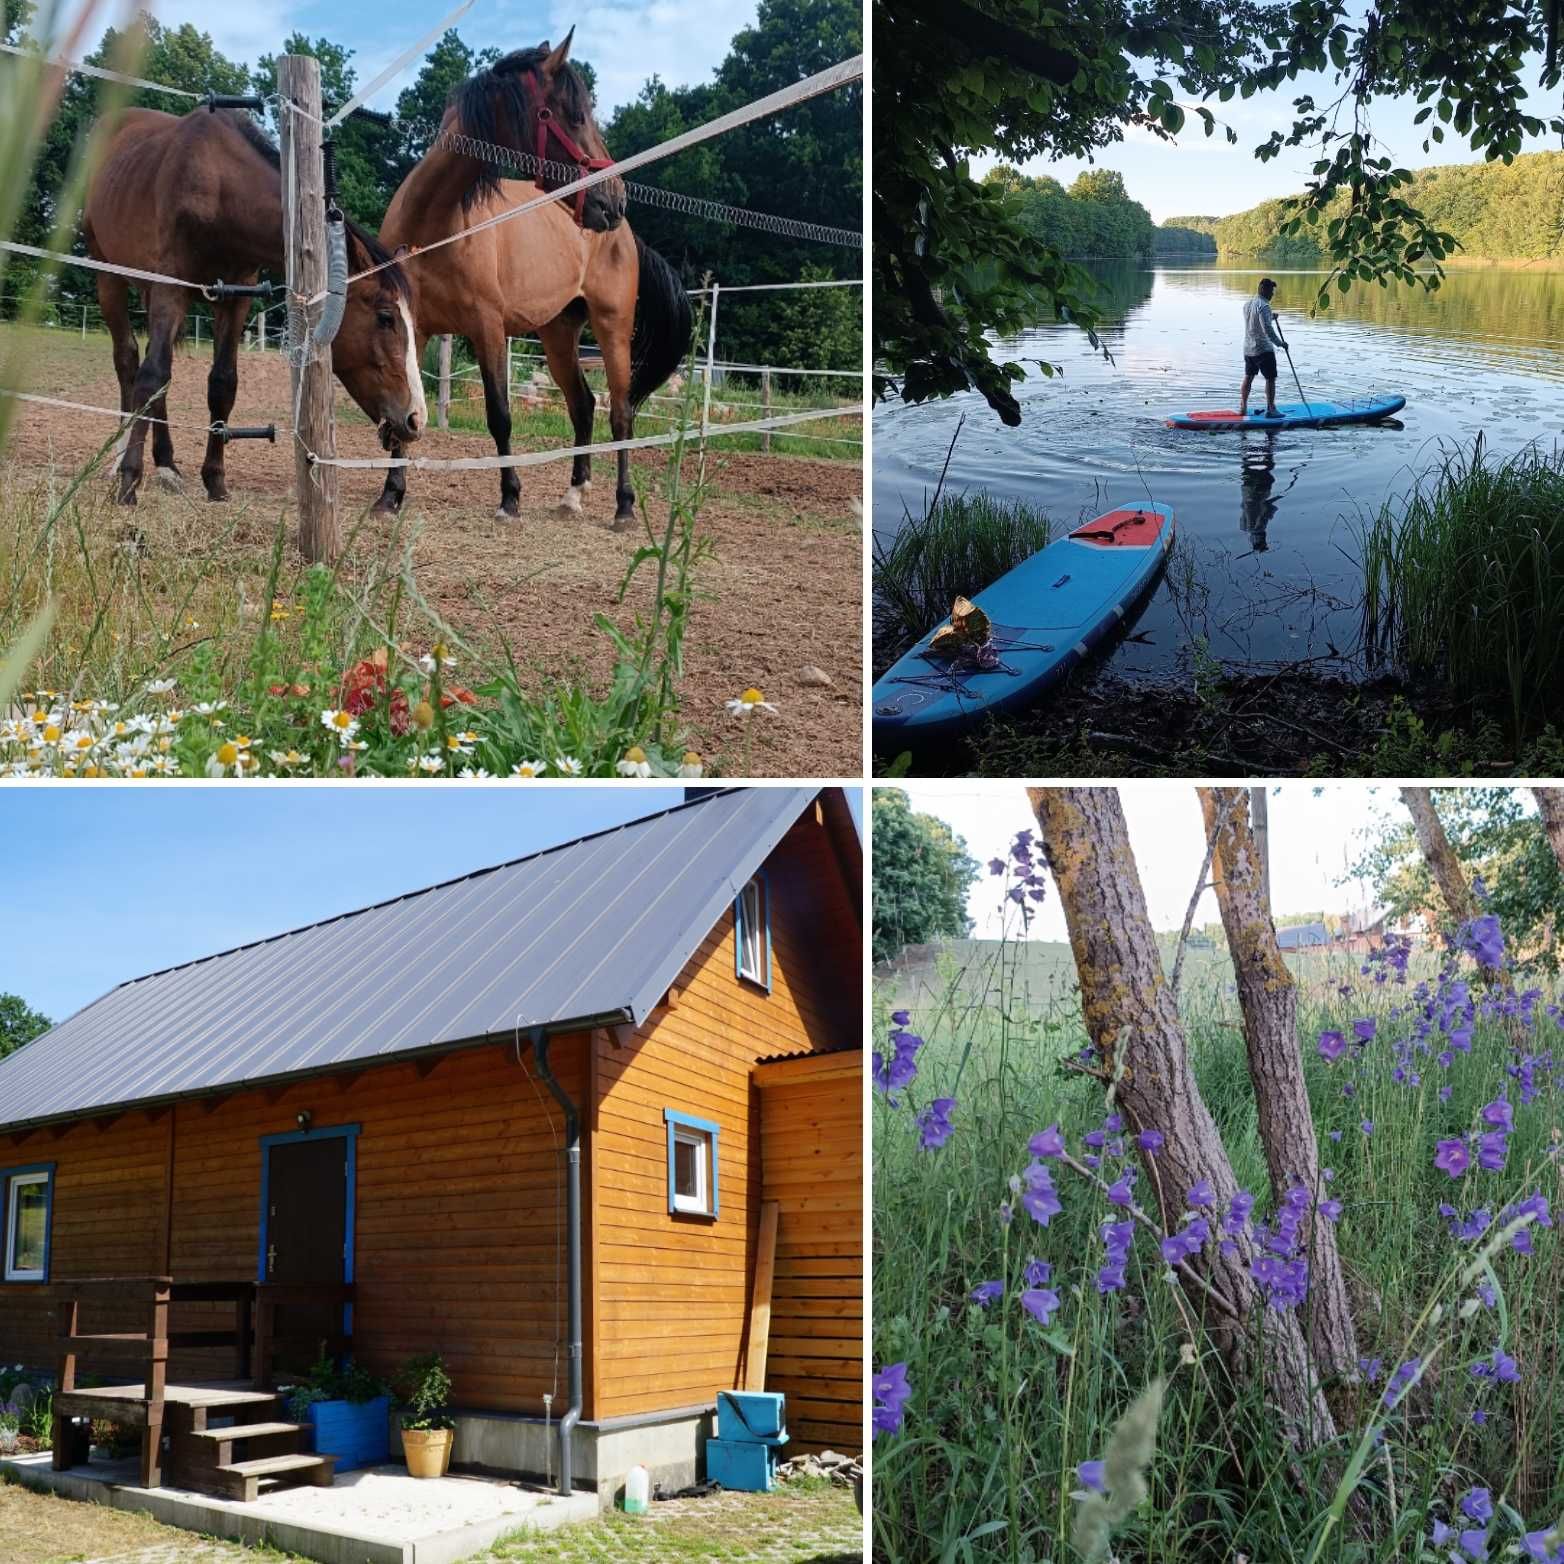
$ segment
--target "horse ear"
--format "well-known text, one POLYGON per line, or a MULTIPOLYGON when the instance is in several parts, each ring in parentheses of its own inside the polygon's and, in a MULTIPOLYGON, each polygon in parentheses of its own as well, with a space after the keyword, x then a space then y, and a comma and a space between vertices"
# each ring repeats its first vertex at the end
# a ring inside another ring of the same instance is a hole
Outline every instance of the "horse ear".
POLYGON ((403 243, 396 246, 392 254, 392 259, 399 262, 412 253, 409 246, 403 243))
POLYGON ((549 53, 543 64, 543 72, 551 77, 558 73, 567 63, 574 32, 573 25, 560 44, 549 53))

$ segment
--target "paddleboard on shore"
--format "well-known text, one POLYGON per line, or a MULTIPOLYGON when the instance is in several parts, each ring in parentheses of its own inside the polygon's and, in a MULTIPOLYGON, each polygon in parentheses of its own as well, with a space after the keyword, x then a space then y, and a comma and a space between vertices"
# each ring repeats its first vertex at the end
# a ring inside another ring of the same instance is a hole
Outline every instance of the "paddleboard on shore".
POLYGON ((1236 410, 1201 410, 1171 416, 1166 420, 1169 427, 1189 429, 1218 430, 1311 427, 1373 421, 1389 417, 1403 408, 1406 400, 1403 396, 1373 395, 1341 400, 1277 403, 1278 417, 1265 417, 1262 412, 1251 411, 1242 418, 1236 410))
POLYGON ((871 709, 875 747, 881 749, 952 736, 986 713, 1017 709, 1032 704, 1124 621, 1155 579, 1173 542, 1173 516, 1169 507, 1152 503, 1109 511, 1051 543, 974 596, 971 603, 987 617, 991 639, 981 656, 974 647, 944 657, 932 648, 938 626, 894 664, 873 686, 871 709))

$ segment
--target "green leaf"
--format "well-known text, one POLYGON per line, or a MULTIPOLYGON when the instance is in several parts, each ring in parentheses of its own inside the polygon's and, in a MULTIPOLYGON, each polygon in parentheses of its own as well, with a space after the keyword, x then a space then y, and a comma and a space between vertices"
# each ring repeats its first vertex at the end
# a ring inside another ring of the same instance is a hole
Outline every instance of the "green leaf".
POLYGON ((1161 110, 1161 121, 1164 128, 1171 134, 1177 135, 1185 123, 1185 112, 1179 105, 1169 102, 1161 110))

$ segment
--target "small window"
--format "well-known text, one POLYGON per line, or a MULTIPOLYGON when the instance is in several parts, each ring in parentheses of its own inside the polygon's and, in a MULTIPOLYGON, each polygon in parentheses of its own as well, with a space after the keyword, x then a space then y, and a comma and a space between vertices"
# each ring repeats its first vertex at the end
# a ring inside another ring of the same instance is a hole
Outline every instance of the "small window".
POLYGON ((11 1282, 22 1281, 45 1282, 48 1275, 51 1206, 52 1202, 52 1166, 0 1171, 5 1190, 3 1233, 4 1241, 4 1279, 11 1282))
POLYGON ((758 876, 745 885, 735 902, 736 962, 737 976, 769 990, 771 985, 769 911, 766 887, 762 876, 758 876))
POLYGON ((715 1217, 718 1213, 718 1156, 719 1130, 718 1125, 665 1108, 668 1144, 669 1211, 673 1213, 715 1217))

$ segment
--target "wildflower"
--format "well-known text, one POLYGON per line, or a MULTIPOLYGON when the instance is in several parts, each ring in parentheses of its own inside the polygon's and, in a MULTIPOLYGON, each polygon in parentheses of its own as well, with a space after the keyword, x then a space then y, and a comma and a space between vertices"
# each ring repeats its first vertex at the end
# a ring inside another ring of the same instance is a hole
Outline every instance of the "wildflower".
POLYGON ((1215 1201, 1215 1193, 1208 1179, 1200 1179, 1189 1191, 1186 1198, 1187 1203, 1190 1207, 1199 1208, 1212 1206, 1215 1201))
POLYGON ((279 623, 290 617, 291 611, 281 599, 273 599, 269 614, 270 622, 279 623))
POLYGON ((1505 1165, 1507 1154, 1507 1136, 1501 1129, 1482 1134, 1479 1139, 1478 1163, 1481 1168, 1488 1171, 1502 1171, 1505 1165))
POLYGON ((955 1098, 936 1098, 916 1119, 920 1132, 921 1144, 924 1150, 939 1149, 950 1137, 954 1130, 948 1115, 955 1105, 955 1098))
POLYGON ((1003 1295, 1005 1285, 1003 1280, 994 1280, 979 1284, 973 1288, 969 1296, 973 1303, 985 1308, 1003 1295))
POLYGON ((1383 1399, 1386 1409, 1394 1409, 1406 1391, 1419 1377, 1422 1367, 1422 1359, 1414 1358, 1397 1366, 1392 1375, 1383 1399))
POLYGON ((1458 1139, 1442 1139, 1437 1144, 1434 1166, 1446 1172, 1453 1179, 1459 1179, 1471 1164, 1471 1157, 1464 1143, 1458 1139))
POLYGON ((328 710, 321 711, 320 718, 323 727, 340 739, 349 739, 356 736, 359 724, 356 718, 346 710, 328 710))
POLYGON ((554 761, 555 770, 560 776, 577 777, 583 775, 583 766, 579 759, 574 757, 561 755, 556 757, 554 761))
POLYGON ((777 709, 773 703, 767 702, 759 689, 752 687, 747 689, 738 697, 725 703, 729 713, 741 717, 748 717, 758 710, 770 711, 774 713, 777 709))
POLYGON ((1524 1533, 1523 1541, 1527 1557, 1542 1564, 1564 1564, 1564 1522, 1554 1528, 1524 1533))
POLYGON ((158 696, 169 694, 175 689, 177 681, 172 678, 149 681, 146 687, 146 694, 158 696))
POLYGON ((1024 1269, 1023 1278, 1029 1288, 1038 1288, 1044 1286, 1051 1280, 1052 1270, 1051 1263, 1043 1260, 1029 1259, 1024 1269))
POLYGON ((1471 920, 1461 928, 1457 940, 1458 947, 1469 952, 1483 967, 1499 967, 1504 958, 1504 941, 1498 918, 1490 913, 1471 920))
POLYGON ((437 752, 431 752, 417 759, 417 769, 428 774, 434 774, 444 770, 444 760, 437 752))
POLYGON ((1029 1150, 1034 1157, 1043 1158, 1052 1158, 1062 1156, 1065 1150, 1065 1143, 1058 1123, 1033 1136, 1029 1143, 1029 1150))
POLYGON ((1336 1030, 1321 1031, 1318 1040, 1318 1049, 1320 1056, 1328 1062, 1336 1062, 1346 1050, 1346 1041, 1343 1034, 1336 1030))
POLYGON ((413 726, 422 732, 427 732, 433 726, 435 719, 434 707, 428 700, 421 700, 411 709, 410 720, 413 726))
POLYGON ((1022 1306, 1045 1327, 1050 1324, 1053 1315, 1060 1305, 1060 1298, 1057 1292, 1047 1288, 1037 1287, 1025 1289, 1021 1296, 1022 1306))
POLYGON ((1498 1130, 1509 1131, 1513 1128, 1513 1108, 1507 1099, 1499 1098, 1485 1105, 1479 1113, 1483 1122, 1498 1130))
POLYGON ((515 762, 511 768, 511 774, 516 777, 524 779, 532 779, 541 775, 545 768, 545 762, 541 760, 515 762))
POLYGON ((873 1421, 873 1435, 901 1432, 906 1404, 912 1393, 907 1377, 907 1363, 901 1362, 881 1368, 871 1381, 874 1400, 873 1421))
POLYGON ((1318 1209, 1321 1214, 1334 1223, 1339 1220, 1343 1210, 1343 1203, 1337 1199, 1327 1199, 1319 1202, 1318 1209))
POLYGON ((1473 1424, 1480 1427, 1485 1426, 1488 1420, 1488 1416, 1485 1410, 1481 1406, 1473 1409, 1471 1416, 1471 1420, 1473 1424))
POLYGON ((1107 1198, 1110 1203, 1123 1208, 1130 1208, 1133 1204, 1133 1172, 1127 1169, 1107 1190, 1107 1198))
POLYGON ((1376 1028, 1376 1022, 1373 1017, 1354 1020, 1353 1024, 1354 1035, 1359 1043, 1366 1043, 1374 1039, 1376 1028))
POLYGON ((420 668, 427 674, 433 675, 437 667, 443 669, 457 667, 456 662, 449 654, 448 648, 442 643, 437 643, 431 648, 431 653, 422 655, 418 660, 420 668))
POLYGON ((1101 1494, 1106 1494, 1104 1461, 1084 1461, 1077 1466, 1077 1475, 1084 1489, 1101 1494))
POLYGON ((1149 1155, 1155 1155, 1162 1147, 1164 1143, 1164 1136, 1159 1130, 1149 1129, 1139 1133, 1136 1138, 1138 1147, 1149 1155))
POLYGON ((1375 1125, 1373 1121, 1365 1119, 1361 1123, 1360 1127, 1363 1135, 1366 1137, 1373 1137, 1375 1125))
POLYGON ((700 778, 704 773, 704 763, 700 754, 692 749, 683 753, 680 765, 676 768, 676 775, 682 778, 700 778))
POLYGON ((1494 1512, 1489 1490, 1482 1487, 1474 1487, 1465 1494, 1460 1501, 1459 1508, 1464 1516, 1483 1525, 1492 1518, 1494 1512))
POLYGON ((616 771, 622 776, 644 779, 651 777, 651 767, 644 750, 640 745, 629 747, 616 766, 616 771))
POLYGON ((1021 1196, 1021 1204, 1039 1225, 1047 1226, 1052 1217, 1062 1211, 1063 1207, 1046 1167, 1040 1163, 1034 1163, 1026 1171, 1026 1190, 1021 1196))
POLYGON ((1358 1368, 1370 1385, 1376 1383, 1383 1373, 1383 1360, 1377 1357, 1360 1357, 1358 1361, 1358 1368))
POLYGON ((295 749, 290 748, 286 751, 272 750, 268 752, 268 757, 279 771, 293 771, 299 766, 306 763, 303 755, 295 749))

